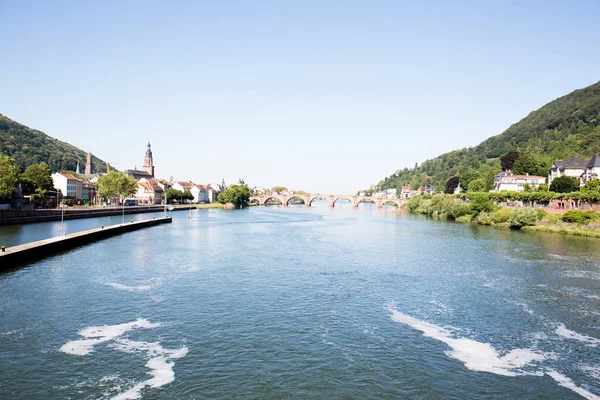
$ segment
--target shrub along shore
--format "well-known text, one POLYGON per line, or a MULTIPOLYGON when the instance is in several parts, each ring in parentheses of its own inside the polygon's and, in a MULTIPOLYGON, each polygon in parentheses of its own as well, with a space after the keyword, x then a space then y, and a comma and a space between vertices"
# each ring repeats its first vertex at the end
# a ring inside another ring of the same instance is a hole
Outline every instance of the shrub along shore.
POLYGON ((447 195, 443 194, 418 196, 409 198, 405 206, 410 212, 426 215, 436 219, 443 219, 474 223, 482 225, 495 226, 532 231, 554 232, 559 233, 600 238, 600 214, 592 210, 585 211, 575 210, 570 210, 562 214, 550 214, 541 208, 527 207, 521 207, 513 209, 496 205, 495 202, 512 200, 526 202, 532 205, 536 203, 546 203, 555 198, 583 201, 565 195, 573 195, 581 193, 564 194, 548 192, 496 192, 490 193, 477 192, 457 195, 447 195), (564 197, 554 197, 560 194, 564 197))

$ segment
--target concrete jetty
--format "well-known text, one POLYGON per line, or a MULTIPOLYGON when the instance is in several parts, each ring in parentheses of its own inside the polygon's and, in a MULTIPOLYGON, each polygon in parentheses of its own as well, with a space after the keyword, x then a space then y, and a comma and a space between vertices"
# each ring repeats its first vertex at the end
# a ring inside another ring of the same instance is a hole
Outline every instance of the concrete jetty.
POLYGON ((95 229, 68 234, 62 237, 56 237, 11 247, 0 250, 0 271, 14 268, 25 262, 35 260, 63 251, 71 249, 89 243, 101 240, 109 237, 144 228, 172 222, 172 217, 161 217, 147 220, 100 227, 95 229))

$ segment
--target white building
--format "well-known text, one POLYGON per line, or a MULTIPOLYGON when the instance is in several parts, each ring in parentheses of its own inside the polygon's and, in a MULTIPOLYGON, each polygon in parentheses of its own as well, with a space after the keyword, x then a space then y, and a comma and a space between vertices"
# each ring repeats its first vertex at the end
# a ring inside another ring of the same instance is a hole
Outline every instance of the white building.
POLYGON ((68 173, 63 173, 57 172, 51 175, 53 181, 53 185, 55 189, 60 190, 63 196, 67 197, 78 198, 82 198, 83 190, 83 181, 68 173))
POLYGON ((195 185, 193 182, 189 181, 180 181, 173 183, 172 188, 176 190, 181 191, 183 192, 188 191, 192 192, 192 190, 195 185))
POLYGON ((499 184, 496 188, 496 191, 524 191, 525 185, 529 185, 533 188, 537 188, 540 184, 545 183, 546 178, 541 176, 525 175, 505 175, 500 178, 499 184))
POLYGON ((548 185, 552 184, 552 180, 558 177, 562 176, 566 176, 578 179, 580 180, 580 185, 584 185, 584 175, 588 169, 588 164, 591 160, 586 160, 579 157, 574 156, 564 161, 557 160, 553 162, 552 166, 549 171, 548 181, 548 185))
POLYGON ((194 197, 193 202, 196 203, 207 203, 209 198, 208 197, 206 186, 198 184, 194 184, 191 190, 191 192, 194 197))
POLYGON ((157 205, 161 204, 163 195, 163 190, 156 179, 152 178, 142 178, 137 181, 138 189, 136 193, 136 198, 143 201, 145 203, 153 204, 157 205))
POLYGON ((207 191, 207 198, 209 202, 210 203, 217 202, 217 200, 218 194, 224 191, 222 185, 214 184, 208 184, 206 189, 207 191))
POLYGON ((587 165, 587 167, 586 171, 584 175, 584 182, 587 182, 592 180, 597 179, 600 177, 600 156, 596 153, 590 160, 587 165))
POLYGON ((405 185, 407 186, 402 186, 401 191, 401 197, 402 199, 406 199, 406 198, 410 197, 411 191, 411 186, 405 185))

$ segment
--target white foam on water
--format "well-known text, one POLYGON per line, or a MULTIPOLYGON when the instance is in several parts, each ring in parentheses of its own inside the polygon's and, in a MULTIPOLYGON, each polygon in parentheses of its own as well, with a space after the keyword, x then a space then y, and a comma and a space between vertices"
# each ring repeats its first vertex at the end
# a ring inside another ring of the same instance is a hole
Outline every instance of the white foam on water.
POLYGON ((566 328, 564 324, 559 324, 555 331, 556 334, 564 338, 569 339, 580 341, 586 343, 591 347, 597 347, 600 343, 600 339, 598 339, 580 334, 567 328, 566 328))
POLYGON ((585 365, 585 364, 580 367, 580 371, 588 373, 586 374, 596 380, 600 381, 600 365, 585 365))
POLYGON ((112 287, 119 290, 123 290, 132 292, 143 291, 148 291, 152 289, 152 286, 148 285, 130 286, 125 285, 117 283, 105 283, 105 285, 112 287))
MULTIPOLYGON (((118 394, 112 399, 140 399, 143 387, 157 388, 173 382, 175 377, 173 360, 184 357, 188 352, 188 348, 184 346, 174 350, 165 349, 159 342, 142 342, 118 338, 133 329, 140 328, 149 329, 161 326, 163 324, 152 323, 145 319, 139 319, 132 322, 116 325, 109 325, 85 328, 78 332, 84 339, 67 342, 59 351, 75 355, 86 355, 93 351, 94 345, 105 342, 112 341, 107 347, 128 353, 144 353, 149 358, 145 365, 149 370, 150 378, 134 385, 134 386, 124 392, 118 394)), ((122 380, 118 375, 109 375, 101 378, 100 383, 122 380)), ((118 391, 122 385, 118 385, 118 391)))
POLYGON ((127 353, 146 352, 150 358, 145 366, 151 370, 147 373, 152 377, 135 385, 126 391, 113 397, 114 400, 138 399, 141 397, 141 390, 146 387, 157 388, 173 382, 175 378, 175 374, 173 368, 175 364, 172 360, 184 357, 188 352, 188 347, 184 347, 174 350, 169 350, 164 348, 157 342, 140 342, 128 340, 119 340, 110 346, 114 348, 127 353))
POLYGON ((519 370, 534 362, 541 362, 547 358, 544 354, 537 353, 529 349, 514 349, 502 356, 488 343, 484 343, 464 338, 453 338, 449 330, 405 314, 397 310, 393 304, 389 304, 386 309, 391 312, 393 321, 407 325, 422 332, 424 336, 429 337, 447 344, 453 350, 445 352, 449 357, 460 360, 469 370, 487 372, 505 376, 530 375, 543 375, 543 373, 532 373, 519 370))
POLYGON ((149 329, 161 326, 161 324, 154 324, 145 319, 139 319, 132 322, 116 325, 108 325, 96 327, 89 327, 79 331, 78 334, 86 339, 70 341, 63 345, 60 349, 61 352, 74 355, 86 355, 93 351, 95 345, 115 339, 129 331, 136 328, 142 328, 149 329))
POLYGON ((588 400, 600 400, 600 396, 594 394, 587 390, 576 385, 571 379, 560 373, 554 370, 547 370, 546 374, 553 378, 560 386, 567 388, 580 395, 588 400))

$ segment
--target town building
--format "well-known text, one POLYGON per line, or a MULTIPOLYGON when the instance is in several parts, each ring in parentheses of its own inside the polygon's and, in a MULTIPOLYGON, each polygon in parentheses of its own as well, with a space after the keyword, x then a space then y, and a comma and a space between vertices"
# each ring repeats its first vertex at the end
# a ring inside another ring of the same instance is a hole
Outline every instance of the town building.
POLYGON ((164 179, 157 179, 158 184, 160 185, 163 190, 163 191, 171 187, 172 186, 170 182, 164 179))
POLYGON ((191 192, 194 197, 193 202, 196 203, 208 203, 208 195, 207 191, 206 186, 198 184, 194 184, 191 190, 191 192))
POLYGON ((138 189, 136 193, 136 199, 140 200, 144 203, 147 203, 157 205, 161 204, 164 191, 157 180, 153 178, 142 178, 137 181, 138 189))
POLYGON ((589 162, 588 162, 586 171, 584 175, 584 184, 591 180, 598 179, 600 176, 600 157, 598 154, 594 154, 596 155, 593 155, 589 162))
POLYGON ((525 185, 529 185, 534 189, 538 188, 538 186, 546 181, 546 178, 541 176, 525 175, 509 175, 505 175, 501 177, 498 185, 495 189, 495 191, 525 191, 525 185))
POLYGON ((494 175, 493 183, 494 191, 499 191, 499 188, 502 178, 509 175, 513 175, 512 174, 511 170, 506 170, 508 171, 503 171, 498 173, 494 175))
POLYGON ((588 165, 591 160, 586 160, 579 157, 574 156, 564 161, 557 160, 553 162, 552 166, 549 171, 548 180, 548 185, 550 185, 555 178, 562 176, 566 176, 578 179, 580 180, 580 186, 584 186, 584 175, 588 169, 588 165))
POLYGON ((218 195, 224 190, 222 186, 217 184, 208 184, 207 187, 207 195, 208 201, 209 203, 213 203, 218 201, 218 195))
POLYGON ((83 192, 83 181, 72 175, 73 174, 57 172, 51 175, 53 182, 54 188, 60 191, 64 197, 77 198, 81 199, 83 192))
POLYGON ((178 181, 174 183, 173 182, 172 188, 176 190, 181 191, 183 192, 188 191, 192 192, 192 188, 196 185, 193 182, 189 181, 178 181))
POLYGON ((400 198, 403 199, 405 199, 409 197, 411 193, 411 186, 407 186, 409 185, 405 186, 402 186, 401 190, 401 194, 400 198))

